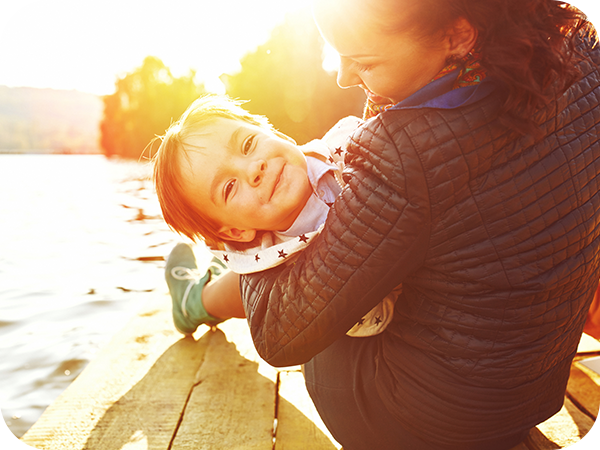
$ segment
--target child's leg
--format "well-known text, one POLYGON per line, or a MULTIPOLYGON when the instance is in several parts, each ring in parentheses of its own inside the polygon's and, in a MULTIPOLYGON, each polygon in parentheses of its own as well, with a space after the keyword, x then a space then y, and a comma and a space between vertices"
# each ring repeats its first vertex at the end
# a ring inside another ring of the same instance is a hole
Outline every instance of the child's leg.
POLYGON ((237 277, 228 276, 222 283, 213 282, 215 287, 208 290, 210 312, 204 307, 205 285, 210 281, 211 277, 220 275, 224 270, 224 266, 218 260, 214 260, 212 265, 204 275, 198 271, 194 254, 190 246, 185 244, 178 244, 172 251, 167 261, 165 275, 172 301, 172 311, 174 324, 178 331, 186 335, 193 334, 200 324, 216 325, 229 317, 240 317, 240 307, 243 312, 240 294, 235 292, 234 287, 238 286, 237 277), (224 299, 225 306, 217 306, 222 299, 218 295, 231 295, 231 299, 224 299))
POLYGON ((239 287, 239 274, 232 272, 227 272, 215 281, 210 283, 205 286, 202 294, 203 303, 206 310, 212 316, 223 319, 232 318, 246 318, 239 287))

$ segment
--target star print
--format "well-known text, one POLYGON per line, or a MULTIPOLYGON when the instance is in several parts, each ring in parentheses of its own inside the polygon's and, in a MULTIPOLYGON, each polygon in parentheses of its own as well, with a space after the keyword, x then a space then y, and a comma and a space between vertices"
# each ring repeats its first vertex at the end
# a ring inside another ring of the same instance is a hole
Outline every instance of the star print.
POLYGON ((258 254, 256 254, 255 256, 255 260, 257 263, 260 259, 260 258, 258 254))
POLYGON ((334 161, 334 159, 330 156, 329 155, 328 159, 332 164, 334 161))
POLYGON ((223 258, 226 263, 230 261, 229 260, 228 255, 224 254, 223 257, 223 258))
POLYGON ((283 251, 285 250, 279 250, 278 253, 279 253, 278 257, 280 258, 284 258, 288 255, 283 251))
POLYGON ((377 316, 375 319, 375 321, 376 325, 377 325, 382 322, 382 319, 381 318, 377 316))
POLYGON ((300 236, 299 237, 299 241, 304 243, 308 242, 309 238, 304 234, 300 236))
POLYGON ((361 318, 358 323, 358 325, 363 325, 365 322, 365 318, 361 318))
POLYGON ((343 152, 341 148, 342 147, 337 147, 334 153, 337 155, 341 155, 343 152))

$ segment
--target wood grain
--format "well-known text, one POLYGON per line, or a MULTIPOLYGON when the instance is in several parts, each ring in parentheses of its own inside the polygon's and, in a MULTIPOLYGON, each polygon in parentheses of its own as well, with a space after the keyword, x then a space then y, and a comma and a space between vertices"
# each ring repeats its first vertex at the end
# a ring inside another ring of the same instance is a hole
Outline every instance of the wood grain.
POLYGON ((589 431, 595 422, 592 419, 578 409, 570 400, 566 399, 562 409, 556 414, 546 421, 534 428, 525 442, 528 447, 532 450, 552 450, 564 448, 579 442, 589 431))
POLYGON ((568 382, 567 393, 570 399, 590 416, 596 418, 600 408, 600 375, 594 371, 583 365, 579 362, 574 362, 571 367, 570 377, 568 382))
POLYGON ((253 450, 272 450, 275 398, 275 383, 258 373, 258 364, 241 356, 232 342, 228 342, 225 335, 220 329, 212 333, 205 359, 196 378, 196 385, 193 390, 178 432, 173 442, 172 450, 236 449, 253 450))
MULTIPOLYGON (((246 321, 242 319, 226 320, 216 331, 202 325, 192 338, 183 338, 173 327, 168 294, 151 298, 149 303, 97 356, 71 385, 46 411, 21 440, 29 445, 42 450, 199 450, 207 449, 250 450, 335 450, 340 448, 322 422, 306 391, 300 367, 274 368, 261 359, 254 348, 246 321)), ((580 441, 590 430, 600 407, 600 376, 576 361, 572 366, 565 403, 560 412, 534 429, 525 441, 511 450, 545 450, 565 448, 580 441)), ((600 351, 600 342, 583 336, 579 349, 578 361, 600 351)))
POLYGON ((303 374, 299 371, 285 371, 280 373, 278 407, 278 420, 275 450, 303 450, 307 449, 322 450, 332 450, 342 448, 331 435, 320 418, 306 389, 303 374))
POLYGON ((160 295, 156 302, 136 315, 123 331, 117 334, 68 388, 45 412, 21 440, 27 444, 42 450, 67 450, 166 449, 171 440, 193 384, 194 376, 202 362, 207 344, 207 339, 194 340, 190 338, 185 339, 173 329, 169 298, 160 295))

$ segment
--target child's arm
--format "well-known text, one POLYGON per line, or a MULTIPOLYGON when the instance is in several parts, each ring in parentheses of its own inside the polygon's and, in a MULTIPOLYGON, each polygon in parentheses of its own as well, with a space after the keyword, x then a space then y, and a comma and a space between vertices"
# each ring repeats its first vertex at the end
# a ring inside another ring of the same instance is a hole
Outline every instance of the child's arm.
POLYGON ((239 275, 231 271, 226 273, 213 282, 210 283, 205 286, 202 293, 202 302, 207 312, 214 317, 222 319, 235 318, 244 318, 246 317, 241 298, 239 284, 239 275))

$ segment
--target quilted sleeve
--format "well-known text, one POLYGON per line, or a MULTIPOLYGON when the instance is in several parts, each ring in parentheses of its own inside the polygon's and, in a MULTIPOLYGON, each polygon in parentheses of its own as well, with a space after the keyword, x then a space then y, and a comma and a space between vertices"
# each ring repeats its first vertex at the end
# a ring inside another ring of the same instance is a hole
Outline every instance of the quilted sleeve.
POLYGON ((358 320, 378 303, 412 271, 420 266, 425 256, 429 235, 429 220, 430 214, 425 179, 419 161, 401 127, 395 127, 396 133, 390 133, 381 119, 377 118, 355 132, 348 144, 344 177, 347 185, 332 207, 322 233, 290 264, 259 273, 241 276, 241 290, 254 344, 261 357, 274 366, 285 366, 305 363, 347 332, 358 320))

